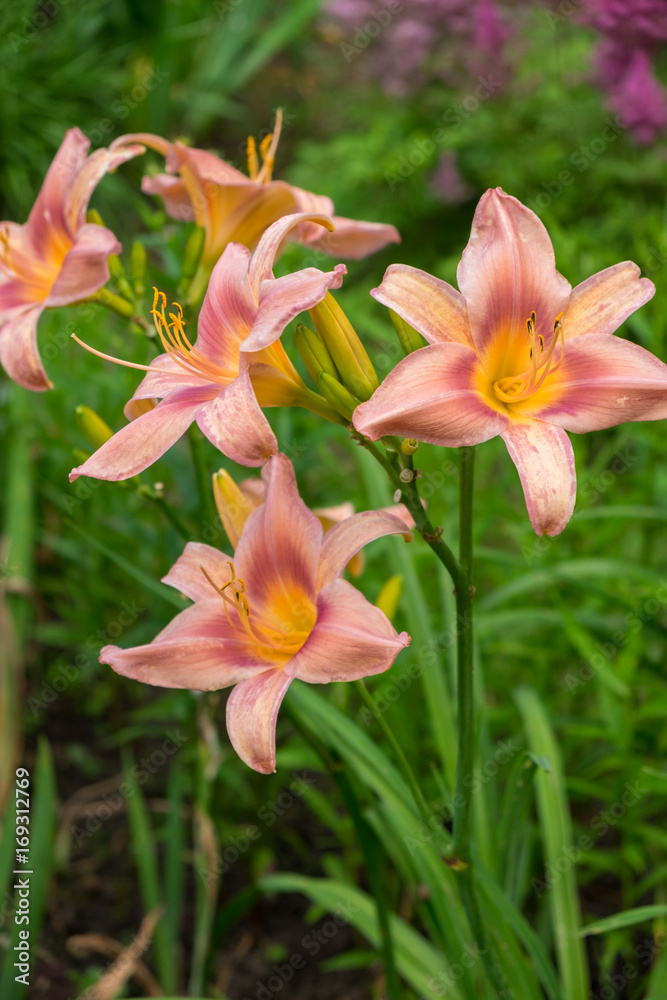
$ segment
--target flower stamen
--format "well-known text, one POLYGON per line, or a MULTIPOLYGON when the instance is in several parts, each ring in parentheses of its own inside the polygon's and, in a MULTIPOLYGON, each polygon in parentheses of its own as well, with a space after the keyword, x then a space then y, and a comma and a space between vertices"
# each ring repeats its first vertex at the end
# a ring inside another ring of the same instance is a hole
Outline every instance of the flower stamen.
POLYGON ((542 386, 548 375, 552 375, 560 368, 564 352, 564 337, 561 312, 554 321, 553 334, 546 354, 544 336, 535 334, 536 314, 533 310, 526 324, 530 345, 530 353, 531 369, 517 375, 507 376, 494 382, 493 387, 496 397, 503 402, 514 403, 527 399, 542 386), (552 365, 555 350, 560 342, 561 351, 557 361, 552 365), (539 343, 539 356, 537 349, 539 343))

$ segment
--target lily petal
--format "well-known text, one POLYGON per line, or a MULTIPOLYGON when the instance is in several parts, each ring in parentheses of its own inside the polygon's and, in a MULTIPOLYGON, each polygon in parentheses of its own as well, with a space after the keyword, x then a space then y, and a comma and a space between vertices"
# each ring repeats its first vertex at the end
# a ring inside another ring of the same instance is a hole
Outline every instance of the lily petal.
POLYGON ((667 417, 667 366, 648 351, 631 342, 602 333, 578 337, 566 344, 563 363, 546 390, 535 394, 536 405, 530 407, 529 414, 573 432, 582 433, 607 428, 629 421, 662 419, 667 417))
POLYGON ((123 163, 145 152, 143 145, 130 145, 116 150, 98 149, 90 155, 76 172, 65 196, 64 207, 65 220, 72 235, 85 224, 85 217, 89 201, 95 189, 106 173, 114 171, 123 163))
POLYGON ((79 128, 72 128, 67 131, 59 148, 48 170, 41 189, 28 218, 26 225, 36 249, 39 249, 48 230, 52 230, 57 234, 56 238, 64 242, 71 237, 71 230, 66 221, 65 208, 65 199, 73 177, 81 168, 85 161, 90 141, 79 128))
POLYGON ((279 454, 270 459, 262 473, 267 483, 267 494, 265 503, 249 515, 235 552, 235 565, 238 577, 244 580, 247 594, 253 594, 253 601, 269 607, 279 591, 288 603, 299 594, 314 600, 323 529, 317 517, 308 509, 299 495, 292 465, 285 455, 279 454))
POLYGON ((478 359, 473 349, 460 344, 450 343, 423 347, 399 362, 369 400, 356 408, 352 421, 358 431, 373 440, 385 435, 397 435, 447 447, 478 444, 503 432, 509 421, 508 416, 490 407, 484 400, 476 386, 478 359))
MULTIPOLYGON (((188 542, 182 554, 166 575, 162 578, 162 582, 173 587, 194 601, 206 600, 214 597, 214 591, 202 571, 202 567, 218 586, 222 586, 232 579, 230 564, 231 557, 207 544, 196 542, 188 542)), ((219 603, 218 610, 223 611, 219 603)))
POLYGON ((326 215, 306 213, 285 215, 267 229, 260 240, 253 255, 248 272, 249 278, 257 301, 259 301, 260 288, 263 280, 272 277, 272 270, 275 258, 289 231, 302 222, 309 222, 318 223, 330 232, 334 227, 332 220, 326 215))
POLYGON ((331 233, 317 235, 315 239, 311 237, 305 241, 309 245, 317 248, 333 257, 356 260, 364 258, 382 249, 390 243, 401 243, 400 233, 393 225, 355 220, 343 217, 333 216, 335 230, 331 233))
POLYGON ((257 401, 248 372, 245 371, 218 392, 214 399, 201 408, 197 415, 197 423, 204 434, 221 452, 240 464, 251 466, 262 466, 278 449, 277 440, 257 401))
POLYGON ((37 323, 44 307, 41 302, 33 307, 21 312, 5 323, 0 329, 0 362, 11 379, 23 387, 35 391, 43 391, 54 387, 47 376, 38 352, 36 331, 37 323))
POLYGON ((371 541, 389 534, 406 534, 406 523, 392 513, 376 510, 354 514, 330 528, 326 533, 323 540, 318 575, 318 590, 340 576, 349 560, 363 547, 371 541))
POLYGON ((567 434, 560 428, 538 420, 513 420, 502 435, 512 459, 518 470, 532 526, 537 534, 557 535, 563 530, 571 518, 576 498, 576 476, 573 450, 567 434))
POLYGON ((227 702, 226 719, 227 728, 231 743, 239 757, 250 767, 259 772, 267 774, 276 771, 276 758, 275 739, 278 711, 292 679, 284 670, 269 670, 256 677, 238 684, 231 693, 227 702))
POLYGON ((552 336, 554 319, 567 308, 571 290, 569 282, 556 271, 554 251, 546 229, 536 214, 497 187, 482 196, 475 213, 470 239, 457 269, 457 279, 460 291, 465 296, 472 337, 482 358, 498 336, 511 331, 519 331, 525 336, 525 323, 534 310, 537 316, 536 332, 549 343, 552 336))
POLYGON ((625 261, 612 266, 592 276, 574 288, 563 321, 563 331, 565 340, 589 334, 612 334, 624 321, 631 314, 652 298, 656 288, 648 278, 641 278, 639 267, 631 261, 625 261))
MULTIPOLYGON (((202 375, 191 374, 167 354, 161 354, 150 362, 149 369, 124 409, 125 416, 129 419, 133 419, 133 403, 140 400, 166 397, 185 387, 211 387, 210 381, 202 375)), ((215 390, 208 395, 213 396, 215 390)))
POLYGON ((73 469, 69 475, 70 483, 83 474, 98 479, 114 481, 126 479, 141 472, 163 455, 187 430, 199 409, 210 399, 210 391, 197 388, 189 388, 180 391, 163 400, 153 409, 138 417, 115 434, 82 465, 73 469))
POLYGON ((339 289, 348 268, 343 264, 337 264, 331 272, 323 272, 316 268, 307 268, 280 278, 261 281, 259 295, 259 308, 251 332, 241 345, 241 352, 252 352, 260 350, 273 344, 281 335, 290 321, 300 313, 313 307, 323 300, 330 289, 339 289))
POLYGON ((317 620, 309 637, 301 649, 285 667, 285 673, 311 683, 324 683, 354 680, 381 672, 389 668, 402 648, 409 644, 410 638, 406 632, 398 634, 382 611, 369 603, 367 599, 346 580, 333 580, 317 596, 317 620))
POLYGON ((228 370, 231 378, 239 371, 239 345, 251 328, 257 314, 257 302, 248 278, 248 270, 251 257, 250 250, 238 243, 228 245, 212 272, 198 321, 196 348, 222 369, 228 370))
POLYGON ((170 217, 183 222, 194 221, 195 215, 193 204, 184 181, 179 177, 166 174, 159 174, 152 177, 144 176, 141 183, 141 188, 144 193, 161 197, 167 213, 170 217))
POLYGON ((253 644, 243 638, 239 632, 231 628, 225 617, 221 600, 214 596, 211 600, 201 601, 179 613, 173 620, 151 643, 128 649, 107 645, 100 652, 100 662, 109 664, 118 674, 146 683, 167 688, 185 688, 193 690, 218 690, 262 673, 267 670, 267 663, 255 653, 253 644))
POLYGON ((446 282, 417 268, 402 264, 393 264, 388 267, 380 286, 370 292, 375 299, 393 310, 425 337, 429 344, 452 342, 473 346, 467 314, 466 302, 463 295, 446 282))
POLYGON ((105 284, 109 278, 108 255, 121 253, 122 247, 112 232, 104 227, 94 224, 85 224, 77 231, 72 247, 65 256, 59 273, 45 301, 45 306, 56 307, 70 304, 90 296, 105 284))

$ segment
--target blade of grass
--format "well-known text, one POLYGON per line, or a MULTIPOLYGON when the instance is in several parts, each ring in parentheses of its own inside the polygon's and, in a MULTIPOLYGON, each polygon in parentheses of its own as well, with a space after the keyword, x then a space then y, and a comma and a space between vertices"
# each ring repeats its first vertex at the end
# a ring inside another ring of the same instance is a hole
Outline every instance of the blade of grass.
MULTIPOLYGON (((551 767, 551 771, 540 770, 535 779, 538 811, 545 863, 560 873, 559 864, 563 858, 568 858, 568 851, 573 841, 571 821, 565 789, 560 752, 549 723, 547 714, 537 693, 532 688, 522 687, 516 692, 515 697, 523 719, 532 752, 541 757, 548 757, 551 767)), ((567 868, 549 888, 548 896, 559 968, 563 984, 563 991, 568 1000, 587 1000, 589 987, 584 948, 580 936, 581 918, 574 865, 569 863, 567 868)))
MULTIPOLYGON (((128 818, 144 911, 149 912, 162 903, 162 898, 155 840, 147 807, 135 775, 131 754, 127 747, 123 747, 121 752, 125 779, 130 788, 127 798, 128 818)), ((175 966, 176 954, 170 949, 168 931, 165 922, 161 919, 156 926, 154 940, 155 961, 159 979, 163 984, 175 980, 176 971, 175 966)))

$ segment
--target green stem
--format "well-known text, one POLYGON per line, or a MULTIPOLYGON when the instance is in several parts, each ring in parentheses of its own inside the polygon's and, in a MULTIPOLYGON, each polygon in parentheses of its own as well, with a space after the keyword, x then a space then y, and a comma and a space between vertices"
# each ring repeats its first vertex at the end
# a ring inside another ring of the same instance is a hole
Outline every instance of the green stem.
POLYGON ((378 721, 385 736, 392 748, 414 797, 416 803, 424 821, 428 826, 431 815, 424 797, 413 771, 393 731, 382 714, 377 712, 371 695, 363 680, 359 680, 354 683, 362 698, 378 721))
POLYGON ((470 447, 460 447, 460 542, 458 559, 441 537, 440 530, 434 528, 421 502, 417 487, 417 478, 409 467, 402 470, 379 450, 377 446, 353 430, 353 436, 384 468, 394 486, 401 491, 401 500, 411 513, 417 529, 451 577, 455 590, 457 614, 457 661, 458 747, 453 836, 453 857, 448 861, 457 873, 460 895, 470 927, 482 956, 486 972, 499 997, 505 1000, 512 1000, 513 994, 490 946, 490 940, 479 907, 474 881, 471 853, 471 818, 472 802, 470 776, 473 772, 475 751, 473 681, 472 556, 472 506, 474 475, 474 450, 470 447))
POLYGON ((458 746, 455 803, 453 827, 453 853, 461 864, 456 866, 460 894, 470 927, 482 956, 487 974, 499 997, 509 1000, 512 996, 504 975, 490 946, 489 936, 479 908, 471 852, 472 789, 469 781, 474 769, 475 751, 475 731, 473 677, 473 627, 472 604, 474 593, 472 582, 473 543, 472 538, 472 512, 474 473, 474 448, 462 446, 459 450, 460 462, 459 552, 459 579, 455 580, 457 617, 457 702, 458 746))
POLYGON ((215 525, 217 518, 217 512, 214 502, 211 475, 207 467, 204 451, 204 438, 198 427, 193 424, 190 428, 188 433, 201 511, 204 521, 208 519, 211 526, 215 525))
POLYGON ((457 697, 458 719, 458 747, 456 789, 454 823, 454 852, 467 866, 470 862, 470 834, 472 799, 469 777, 472 773, 474 760, 473 660, 472 595, 472 502, 474 467, 474 453, 472 448, 461 448, 460 453, 459 568, 460 578, 456 583, 457 635, 457 697))
POLYGON ((186 526, 170 505, 162 497, 157 494, 153 488, 143 484, 138 488, 138 493, 143 497, 155 503, 166 519, 179 535, 187 541, 193 540, 194 535, 186 526))

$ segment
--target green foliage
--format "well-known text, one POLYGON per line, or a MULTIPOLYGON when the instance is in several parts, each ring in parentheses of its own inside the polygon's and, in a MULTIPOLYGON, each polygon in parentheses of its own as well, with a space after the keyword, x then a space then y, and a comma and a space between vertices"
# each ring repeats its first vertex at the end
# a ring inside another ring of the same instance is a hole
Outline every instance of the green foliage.
MULTIPOLYGON (((139 374, 85 354, 68 336, 72 332, 102 351, 145 365, 156 355, 152 342, 100 307, 84 304, 43 314, 39 344, 55 389, 38 397, 0 382, 0 514, 11 544, 0 551, 0 615, 9 612, 19 656, 0 664, 8 727, 2 734, 2 774, 22 763, 34 770, 34 932, 74 992, 100 976, 64 948, 67 937, 88 930, 108 934, 127 947, 149 908, 166 906, 145 959, 166 992, 237 996, 220 971, 250 928, 257 935, 255 981, 304 947, 301 910, 286 941, 267 915, 301 894, 313 902, 312 925, 351 900, 356 908, 332 944, 311 960, 321 978, 352 973, 370 985, 391 944, 405 997, 493 997, 474 950, 450 857, 456 746, 454 649, 457 621, 451 583, 422 541, 381 540, 369 547, 359 587, 372 601, 393 572, 406 581, 395 624, 413 640, 389 671, 368 681, 375 711, 343 684, 320 691, 295 683, 278 722, 278 774, 257 776, 235 757, 224 732, 224 696, 163 691, 125 680, 96 660, 102 645, 148 643, 187 602, 160 581, 183 549, 184 536, 226 548, 225 534, 201 498, 186 439, 136 481, 118 484, 66 478, 89 444, 73 418, 77 405, 89 405, 116 431, 139 374), (330 772, 338 758, 352 777, 366 849, 374 842, 390 919, 383 929, 346 801, 330 772), (174 730, 186 737, 168 762, 129 779, 134 792, 104 820, 97 786, 157 753, 174 730), (425 794, 429 815, 425 821, 378 722, 390 725, 425 794)), ((275 175, 334 199, 337 214, 394 223, 403 241, 364 261, 352 262, 339 297, 381 378, 404 356, 385 309, 368 296, 390 262, 405 261, 453 282, 477 198, 497 184, 538 211, 553 238, 558 266, 573 284, 622 259, 636 260, 657 286, 657 296, 619 331, 664 359, 667 354, 664 150, 637 147, 588 82, 592 37, 572 18, 553 27, 536 4, 513 79, 464 118, 456 107, 466 95, 444 85, 392 100, 350 71, 316 20, 319 3, 226 2, 37 4, 22 1, 1 10, 0 190, 6 218, 25 218, 65 128, 77 125, 99 146, 127 131, 148 130, 214 147, 243 168, 245 136, 269 125, 278 102, 287 114, 275 175), (470 196, 450 205, 429 185, 441 152, 454 153, 470 196)), ((628 965, 627 996, 659 997, 667 988, 667 837, 662 829, 667 793, 667 640, 667 472, 662 424, 646 422, 574 439, 579 482, 576 514, 562 536, 538 539, 530 528, 516 472, 499 440, 478 447, 475 504, 475 603, 478 773, 471 775, 480 903, 503 968, 518 999, 580 1000, 609 982, 628 965)), ((298 409, 268 414, 310 507, 352 501, 359 510, 391 504, 392 487, 383 471, 336 426, 298 409)), ((94 204, 124 243, 125 276, 132 277, 131 242, 137 235, 147 252, 149 279, 174 296, 191 227, 179 227, 137 189, 144 165, 137 161, 103 182, 94 204)), ((421 444, 414 459, 430 518, 452 540, 457 534, 458 470, 455 454, 421 444)), ((0 843, 0 893, 11 887, 13 814, 5 809, 0 843)), ((277 266, 281 274, 313 262, 311 250, 292 246, 277 266)), ((203 442, 204 466, 248 476, 203 442)), ((0 983, 2 998, 20 997, 5 950, 0 983)), ((3 941, 14 943, 11 908, 3 909, 3 941)), ((290 328, 282 340, 306 380, 290 328)))

